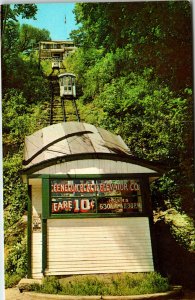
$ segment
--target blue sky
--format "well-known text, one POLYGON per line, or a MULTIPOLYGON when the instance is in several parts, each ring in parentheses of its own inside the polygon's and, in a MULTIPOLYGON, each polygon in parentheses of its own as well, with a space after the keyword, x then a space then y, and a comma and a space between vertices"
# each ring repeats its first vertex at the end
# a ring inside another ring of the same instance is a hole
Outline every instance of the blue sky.
POLYGON ((38 10, 36 17, 37 20, 31 20, 23 19, 19 18, 20 25, 24 23, 27 24, 43 29, 47 29, 50 33, 51 39, 54 40, 67 40, 69 37, 70 32, 74 29, 78 28, 74 16, 73 11, 75 3, 40 3, 42 4, 37 4, 38 10), (64 21, 66 15, 66 25, 64 21))

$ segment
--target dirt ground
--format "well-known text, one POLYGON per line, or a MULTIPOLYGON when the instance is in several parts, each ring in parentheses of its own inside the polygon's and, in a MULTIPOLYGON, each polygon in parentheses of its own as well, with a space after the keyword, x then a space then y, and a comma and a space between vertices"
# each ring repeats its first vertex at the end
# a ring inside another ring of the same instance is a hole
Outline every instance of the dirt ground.
MULTIPOLYGON (((5 300, 34 300, 34 297, 33 299, 28 295, 24 292, 25 293, 20 293, 18 289, 19 288, 10 288, 5 290, 5 300)), ((184 293, 183 297, 176 299, 183 300, 195 300, 195 291, 184 291, 184 293)))
POLYGON ((10 289, 6 289, 5 292, 5 300, 33 300, 35 299, 31 297, 24 292, 25 293, 20 293, 19 289, 17 288, 8 288, 10 289))
POLYGON ((24 293, 20 293, 18 288, 9 288, 5 290, 5 300, 32 300, 32 298, 24 293))

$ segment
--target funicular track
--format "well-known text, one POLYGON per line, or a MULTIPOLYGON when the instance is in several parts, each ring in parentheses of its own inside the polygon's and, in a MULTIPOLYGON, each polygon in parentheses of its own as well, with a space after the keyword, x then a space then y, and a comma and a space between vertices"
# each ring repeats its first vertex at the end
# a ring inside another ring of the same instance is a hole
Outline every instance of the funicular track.
POLYGON ((48 79, 50 80, 51 95, 50 108, 49 121, 50 125, 65 121, 66 121, 65 113, 63 102, 60 97, 59 88, 58 78, 57 75, 50 75, 48 79))
POLYGON ((49 123, 50 125, 55 124, 62 122, 72 121, 76 118, 80 123, 80 118, 79 113, 77 107, 76 101, 74 98, 70 99, 61 98, 60 96, 59 81, 58 75, 60 73, 58 69, 57 73, 56 71, 52 71, 52 73, 48 76, 48 80, 50 81, 51 94, 51 98, 49 112, 49 123))

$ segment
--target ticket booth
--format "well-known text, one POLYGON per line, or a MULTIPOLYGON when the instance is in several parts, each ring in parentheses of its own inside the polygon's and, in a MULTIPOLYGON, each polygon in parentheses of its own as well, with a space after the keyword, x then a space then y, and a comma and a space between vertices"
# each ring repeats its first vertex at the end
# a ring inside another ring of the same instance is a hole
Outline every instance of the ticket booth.
POLYGON ((28 276, 34 278, 40 278, 46 275, 61 275, 110 273, 129 272, 149 272, 154 270, 154 262, 153 247, 151 236, 150 219, 152 215, 149 186, 149 180, 159 177, 159 170, 156 165, 133 157, 121 137, 87 123, 65 122, 44 128, 25 138, 24 165, 24 177, 29 188, 28 233, 29 272, 28 276))

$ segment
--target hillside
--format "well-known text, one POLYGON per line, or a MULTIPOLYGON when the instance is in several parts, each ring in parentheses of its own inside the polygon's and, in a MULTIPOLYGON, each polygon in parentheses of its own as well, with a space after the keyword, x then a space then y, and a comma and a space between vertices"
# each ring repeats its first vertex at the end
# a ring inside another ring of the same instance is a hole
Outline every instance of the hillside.
MULTIPOLYGON (((135 157, 161 162, 169 171, 151 185, 152 201, 156 225, 160 223, 167 224, 174 240, 188 253, 194 255, 195 247, 194 212, 193 191, 194 187, 193 174, 193 137, 192 118, 193 114, 192 95, 192 53, 191 8, 188 2, 183 1, 171 3, 167 2, 154 4, 148 3, 114 3, 106 3, 102 5, 98 3, 77 3, 75 10, 77 22, 81 24, 80 28, 71 34, 78 48, 76 52, 63 61, 67 71, 74 73, 77 79, 78 107, 81 120, 106 129, 122 137, 135 157)), ((21 175, 24 137, 31 134, 35 131, 49 125, 49 105, 51 98, 50 82, 47 77, 51 70, 51 63, 46 61, 39 68, 37 51, 32 49, 29 43, 24 50, 22 40, 24 28, 14 21, 11 13, 5 24, 2 41, 2 59, 3 99, 2 104, 3 118, 4 187, 5 246, 6 266, 6 275, 10 285, 21 277, 25 276, 27 268, 26 225, 27 201, 28 196, 26 187, 22 182, 21 175)), ((39 39, 50 39, 49 33, 40 31, 39 39)), ((30 18, 35 13, 33 9, 26 12, 26 16, 30 18)), ((72 109, 69 105, 70 121, 75 118, 71 115, 72 109)), ((168 267, 164 271, 165 275, 169 274, 168 267)), ((31 32, 33 29, 29 27, 27 31, 31 32)), ((160 230, 157 225, 157 235, 160 230)))

